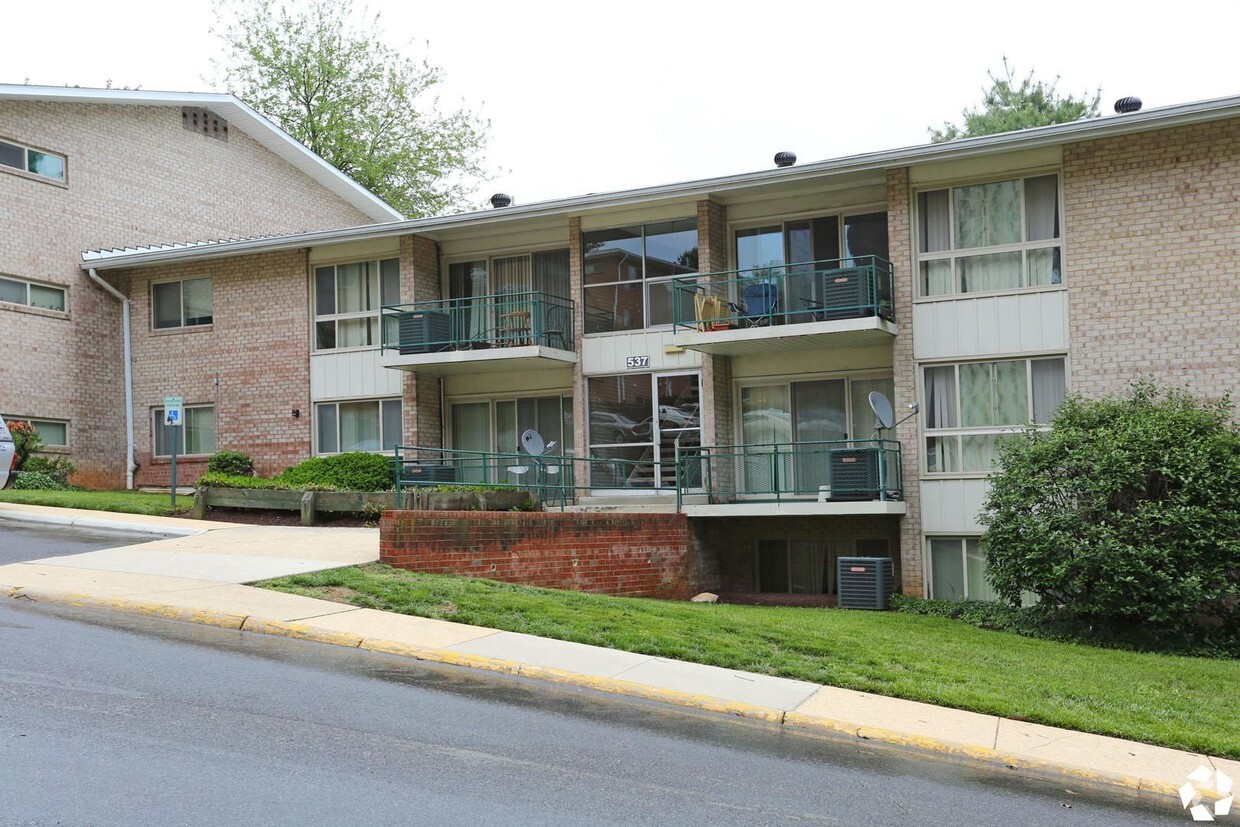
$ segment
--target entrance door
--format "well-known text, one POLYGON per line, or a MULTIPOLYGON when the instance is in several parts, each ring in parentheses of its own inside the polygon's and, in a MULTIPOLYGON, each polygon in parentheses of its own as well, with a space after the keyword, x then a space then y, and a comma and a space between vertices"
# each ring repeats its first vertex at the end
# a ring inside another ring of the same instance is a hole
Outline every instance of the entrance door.
POLYGON ((600 489, 674 489, 676 480, 675 453, 678 440, 682 454, 700 447, 700 411, 699 378, 697 373, 663 374, 631 374, 588 378, 591 473, 591 486, 600 489))

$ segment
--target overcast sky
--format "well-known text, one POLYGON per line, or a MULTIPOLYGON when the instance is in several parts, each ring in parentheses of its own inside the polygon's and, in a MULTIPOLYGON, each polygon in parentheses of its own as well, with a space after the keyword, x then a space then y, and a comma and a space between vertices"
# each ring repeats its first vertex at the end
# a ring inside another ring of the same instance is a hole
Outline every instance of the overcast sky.
MULTIPOLYGON (((1019 69, 1059 78, 1059 91, 1078 95, 1102 87, 1104 115, 1119 96, 1138 94, 1148 107, 1240 94, 1235 41, 1240 13, 1234 3, 1108 4, 1081 2, 998 3, 802 2, 553 2, 549 1, 428 3, 370 0, 368 9, 379 12, 389 43, 443 68, 447 78, 438 93, 448 107, 463 103, 492 122, 487 165, 497 173, 477 188, 478 203, 496 191, 510 192, 521 203, 771 168, 775 151, 793 150, 802 162, 928 142, 927 126, 939 125, 980 100, 988 69, 999 72, 1004 54, 1019 69)), ((209 91, 210 59, 220 46, 208 31, 213 21, 211 0, 63 0, 55 6, 55 26, 4 26, 0 33, 0 82, 92 86, 129 86, 150 90, 209 91)))

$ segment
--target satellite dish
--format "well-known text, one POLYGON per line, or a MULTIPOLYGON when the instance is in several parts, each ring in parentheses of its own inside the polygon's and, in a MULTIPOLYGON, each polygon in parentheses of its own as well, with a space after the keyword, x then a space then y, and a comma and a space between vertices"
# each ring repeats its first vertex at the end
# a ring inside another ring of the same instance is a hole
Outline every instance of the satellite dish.
POLYGON ((894 425, 894 413, 892 405, 889 399, 883 393, 876 391, 868 393, 868 403, 877 418, 882 429, 891 429, 894 425))
POLYGON ((542 436, 536 430, 530 429, 523 432, 521 439, 521 444, 524 451, 532 456, 541 456, 545 451, 547 447, 542 436))

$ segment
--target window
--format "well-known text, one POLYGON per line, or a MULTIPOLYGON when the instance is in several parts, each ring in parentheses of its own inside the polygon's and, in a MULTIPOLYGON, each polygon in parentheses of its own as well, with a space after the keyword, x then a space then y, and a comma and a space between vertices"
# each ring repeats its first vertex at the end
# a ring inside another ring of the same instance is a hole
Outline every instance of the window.
POLYGON ((213 406, 189 406, 183 408, 183 424, 178 427, 165 425, 165 412, 163 407, 153 409, 154 455, 160 457, 170 456, 175 444, 178 455, 209 455, 215 453, 216 439, 215 414, 213 406))
POLYGON ((155 330, 209 325, 213 323, 213 304, 212 281, 209 277, 177 281, 152 283, 153 325, 155 330))
POLYGON ((890 554, 888 540, 884 538, 850 539, 762 539, 757 542, 756 578, 758 591, 766 593, 821 594, 836 594, 837 561, 839 557, 863 556, 868 557, 886 557, 890 554))
POLYGON ((64 182, 66 177, 66 161, 65 156, 32 148, 11 142, 0 140, 0 165, 16 169, 56 181, 64 182))
POLYGON ((978 292, 1008 291, 1062 284, 1058 184, 1057 175, 1042 176, 955 187, 918 193, 917 206, 919 295, 925 297, 978 292))
POLYGON ((400 442, 402 431, 402 405, 400 399, 343 402, 321 403, 315 406, 317 423, 316 453, 327 454, 353 452, 373 452, 393 450, 400 442))
POLYGON ((928 539, 930 571, 930 598, 946 600, 970 600, 993 601, 998 598, 986 579, 987 566, 984 549, 980 539, 959 537, 942 538, 937 537, 928 539))
POLYGON ((9 422, 22 421, 29 423, 46 446, 56 448, 67 447, 68 443, 67 434, 67 422, 61 421, 36 419, 12 414, 3 414, 3 419, 9 422))
POLYGON ((542 437, 546 446, 556 443, 547 453, 556 456, 573 455, 573 404, 571 396, 553 395, 456 403, 451 406, 451 448, 476 453, 459 457, 458 481, 465 483, 501 483, 515 481, 507 467, 517 464, 509 460, 500 460, 498 465, 489 465, 484 456, 489 453, 521 454, 520 436, 528 429, 536 430, 542 437))
MULTIPOLYGON (((461 338, 475 341, 493 338, 491 334, 505 326, 504 314, 522 310, 529 312, 534 309, 529 293, 536 294, 542 300, 543 318, 537 330, 569 331, 569 298, 570 293, 569 250, 562 249, 452 263, 448 266, 448 295, 452 300, 455 328, 461 338)), ((572 345, 564 337, 554 340, 561 346, 572 345)))
POLYGON ((924 372, 924 393, 927 436, 926 451, 926 469, 928 473, 984 473, 990 470, 1001 440, 1026 426, 1045 426, 1065 396, 1065 362, 1061 358, 985 362, 925 367, 924 372))
POLYGON ((583 233, 585 333, 602 333, 673 324, 673 279, 698 272, 698 242, 696 218, 583 233))
POLYGON ((0 302, 4 302, 62 312, 66 312, 66 289, 19 279, 9 276, 0 276, 0 302))
MULTIPOLYGON (((865 378, 828 379, 764 385, 749 385, 740 387, 741 444, 747 446, 743 472, 744 490, 754 492, 770 492, 777 479, 788 490, 806 494, 815 493, 828 482, 827 456, 824 451, 815 450, 799 455, 786 452, 779 458, 783 466, 773 467, 774 459, 769 446, 830 442, 836 440, 867 440, 875 438, 875 417, 868 405, 868 394, 877 390, 891 399, 895 393, 891 377, 865 378)), ((889 473, 894 480, 896 456, 892 452, 889 473)))
MULTIPOLYGON (((380 314, 382 305, 392 305, 400 303, 399 259, 384 260, 316 267, 314 276, 315 338, 314 346, 317 351, 362 347, 377 347, 381 345, 380 314)), ((397 341, 397 317, 391 316, 387 321, 394 327, 386 332, 390 341, 397 341)))

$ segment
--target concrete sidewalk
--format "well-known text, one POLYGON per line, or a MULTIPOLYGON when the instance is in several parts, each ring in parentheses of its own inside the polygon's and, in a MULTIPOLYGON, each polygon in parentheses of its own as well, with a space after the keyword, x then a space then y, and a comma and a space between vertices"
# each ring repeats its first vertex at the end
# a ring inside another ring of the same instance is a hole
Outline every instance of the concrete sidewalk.
MULTIPOLYGON (((240 585, 260 579, 375 561, 378 557, 378 530, 360 528, 283 528, 143 517, 127 523, 158 534, 195 527, 199 532, 133 546, 0 566, 0 588, 7 596, 151 615, 346 646, 429 661, 473 667, 768 721, 806 732, 879 741, 1009 768, 1030 775, 1122 789, 1166 802, 1177 797, 1189 774, 1203 766, 1240 780, 1240 762, 848 690, 438 620, 393 614, 240 585)), ((124 517, 0 503, 0 520, 31 520, 89 525, 88 520, 124 517)))

